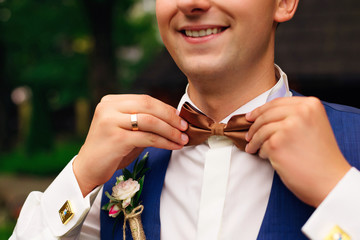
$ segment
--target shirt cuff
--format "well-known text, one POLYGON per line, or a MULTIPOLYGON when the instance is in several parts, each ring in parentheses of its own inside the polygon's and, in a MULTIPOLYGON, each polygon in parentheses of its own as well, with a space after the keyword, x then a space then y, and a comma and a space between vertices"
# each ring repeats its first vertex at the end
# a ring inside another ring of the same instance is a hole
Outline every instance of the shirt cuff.
POLYGON ((355 168, 351 168, 324 200, 315 211, 303 227, 302 230, 310 239, 325 239, 335 228, 340 229, 352 239, 360 239, 360 218, 359 220, 360 212, 360 172, 355 168))
POLYGON ((46 190, 41 199, 41 214, 42 214, 54 236, 63 236, 73 229, 81 229, 76 227, 82 224, 87 214, 101 187, 100 186, 96 188, 84 198, 81 191, 73 171, 72 163, 76 157, 74 157, 46 190), (70 202, 71 207, 74 214, 71 220, 67 224, 63 224, 60 216, 59 211, 66 202, 66 201, 70 202))

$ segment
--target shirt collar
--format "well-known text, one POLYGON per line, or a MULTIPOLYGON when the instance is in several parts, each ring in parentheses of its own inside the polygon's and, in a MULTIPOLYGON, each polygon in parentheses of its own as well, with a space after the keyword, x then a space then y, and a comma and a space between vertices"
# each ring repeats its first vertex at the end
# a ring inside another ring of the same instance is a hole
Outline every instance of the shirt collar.
MULTIPOLYGON (((221 121, 221 123, 227 123, 230 118, 234 115, 247 113, 264 104, 276 98, 281 97, 291 97, 292 95, 289 89, 287 75, 283 72, 279 66, 275 64, 274 66, 275 68, 276 76, 278 79, 277 83, 270 89, 251 100, 236 110, 221 121)), ((181 99, 178 106, 178 110, 180 111, 182 106, 185 102, 188 102, 201 112, 201 111, 191 100, 188 94, 188 85, 187 85, 185 93, 181 99)))

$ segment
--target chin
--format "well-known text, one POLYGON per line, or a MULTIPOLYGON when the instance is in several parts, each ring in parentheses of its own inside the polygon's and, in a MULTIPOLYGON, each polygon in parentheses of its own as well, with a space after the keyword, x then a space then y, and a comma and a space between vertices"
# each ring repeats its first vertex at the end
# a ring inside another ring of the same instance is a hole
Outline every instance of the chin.
POLYGON ((198 79, 202 79, 217 78, 222 75, 223 75, 225 71, 227 71, 226 66, 225 68, 224 64, 220 64, 215 61, 183 61, 182 63, 178 63, 178 66, 185 75, 189 78, 193 80, 198 79))
POLYGON ((185 74, 187 77, 193 81, 201 81, 203 80, 208 81, 212 79, 217 79, 221 78, 222 75, 223 77, 223 71, 221 71, 214 66, 212 67, 207 67, 201 66, 203 67, 190 67, 186 69, 182 70, 185 74))

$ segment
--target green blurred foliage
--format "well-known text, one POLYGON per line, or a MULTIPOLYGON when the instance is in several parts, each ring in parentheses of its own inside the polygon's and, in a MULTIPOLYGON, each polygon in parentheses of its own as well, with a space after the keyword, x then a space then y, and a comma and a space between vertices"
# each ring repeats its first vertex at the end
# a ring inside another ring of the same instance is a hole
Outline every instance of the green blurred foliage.
POLYGON ((137 61, 125 59, 120 57, 117 60, 118 73, 121 80, 121 85, 125 90, 130 89, 133 87, 132 85, 137 76, 147 65, 153 58, 163 48, 158 31, 155 13, 140 14, 136 12, 136 4, 140 1, 132 0, 128 0, 124 2, 132 2, 132 8, 125 12, 121 10, 121 5, 117 5, 115 8, 114 31, 114 38, 117 46, 128 47, 134 47, 140 51, 141 56, 139 60, 137 61))
POLYGON ((4 223, 0 224, 0 240, 8 240, 11 235, 15 226, 15 221, 13 220, 9 220, 4 223))
POLYGON ((45 151, 37 152, 31 155, 27 154, 23 146, 18 146, 12 151, 8 153, 4 153, 0 154, 1 158, 0 164, 0 168, 2 172, 15 172, 19 174, 26 174, 46 176, 50 176, 57 175, 78 151, 81 145, 82 141, 74 139, 71 140, 67 139, 59 139, 55 141, 53 151, 45 151))
POLYGON ((3 24, 4 34, 3 36, 6 47, 6 74, 8 79, 10 79, 13 86, 21 85, 36 86, 40 88, 46 88, 48 96, 52 92, 56 92, 63 97, 59 104, 65 104, 71 101, 75 96, 86 93, 86 81, 85 77, 87 62, 87 55, 76 50, 76 42, 80 39, 90 39, 89 32, 80 7, 76 0, 56 1, 50 1, 12 0, 3 2, 2 7, 9 9, 11 12, 11 16, 9 20, 3 24))
MULTIPOLYGON (((20 142, 14 152, 6 156, 0 154, 3 165, 7 160, 11 162, 11 156, 18 161, 44 154, 58 153, 63 157, 57 150, 57 137, 64 134, 53 131, 51 114, 66 107, 74 105, 75 101, 80 98, 91 99, 91 84, 89 83, 90 65, 92 54, 96 46, 94 33, 85 4, 91 1, 96 4, 113 2, 112 12, 113 16, 110 31, 112 31, 113 51, 115 57, 116 75, 115 81, 122 87, 122 91, 129 91, 136 77, 153 57, 163 46, 159 43, 154 13, 138 12, 140 2, 136 0, 60 0, 56 1, 50 0, 0 0, 0 40, 5 48, 5 78, 11 89, 20 86, 28 86, 32 91, 30 128, 24 142, 20 142), (135 54, 126 54, 130 50, 135 50, 135 54)), ((26 164, 21 168, 6 167, 9 171, 26 170, 26 164)), ((40 157, 41 161, 47 161, 47 157, 40 157)), ((50 156, 55 160, 59 157, 50 156)), ((13 164, 17 166, 22 164, 13 164)))
POLYGON ((51 150, 53 146, 53 133, 50 116, 51 111, 71 103, 80 95, 86 95, 86 75, 87 56, 76 48, 78 39, 90 39, 88 31, 78 3, 72 0, 60 1, 45 1, 13 0, 3 2, 2 7, 10 10, 11 16, 4 24, 4 41, 6 49, 6 63, 5 74, 13 87, 23 85, 29 86, 32 90, 32 113, 29 132, 26 138, 26 151, 31 154, 43 150, 51 150))
MULTIPOLYGON (((11 15, 7 21, 3 22, 3 33, 0 37, 5 42, 7 55, 6 74, 12 86, 27 85, 31 87, 38 86, 46 89, 47 98, 52 99, 53 107, 59 107, 73 102, 74 99, 82 95, 88 97, 88 85, 87 78, 89 55, 94 45, 91 31, 84 7, 81 2, 74 0, 55 1, 51 0, 34 1, 30 0, 3 0, 0 4, 0 8, 9 10, 11 15)), ((162 45, 158 42, 156 23, 154 13, 138 14, 134 18, 132 8, 139 1, 133 0, 119 0, 115 2, 113 11, 114 51, 117 51, 119 47, 136 47, 141 53, 141 59, 134 61, 117 57, 119 82, 126 82, 125 86, 129 87, 136 76, 159 50, 162 45)), ((105 2, 100 0, 88 0, 86 1, 105 2)))
MULTIPOLYGON (((71 129, 65 132, 56 132, 53 121, 62 121, 53 117, 62 112, 71 113, 68 109, 75 106, 79 98, 90 103, 94 97, 90 80, 93 73, 95 52, 99 46, 95 43, 95 39, 99 39, 98 32, 94 30, 94 24, 102 24, 100 29, 108 32, 111 52, 109 59, 103 62, 115 64, 115 84, 122 87, 113 91, 127 92, 131 89, 137 76, 157 52, 161 50, 162 46, 159 42, 154 14, 139 11, 141 0, 0 0, 0 88, 2 95, 10 96, 10 92, 17 87, 26 86, 31 90, 31 100, 17 106, 18 117, 22 117, 21 122, 22 127, 18 127, 19 136, 13 136, 19 141, 9 150, 0 152, 0 173, 7 173, 56 176, 78 151, 84 140, 83 136, 79 136, 71 129), (90 13, 89 7, 99 6, 99 4, 110 5, 112 16, 108 26, 103 26, 106 21, 98 21, 105 12, 97 11, 90 13)), ((8 239, 15 225, 14 217, 8 213, 14 210, 0 205, 0 239, 8 239), (7 218, 2 217, 5 211, 7 218)), ((0 140, 7 122, 15 120, 15 116, 10 117, 5 114, 0 114, 0 140)), ((6 113, 4 106, 9 107, 10 98, 5 101, 0 97, 0 113, 6 113)))

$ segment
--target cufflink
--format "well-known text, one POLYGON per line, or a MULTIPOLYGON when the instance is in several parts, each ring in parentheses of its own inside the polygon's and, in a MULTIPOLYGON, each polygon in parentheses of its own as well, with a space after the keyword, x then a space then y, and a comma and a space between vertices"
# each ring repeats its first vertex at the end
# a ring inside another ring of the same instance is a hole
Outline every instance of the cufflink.
POLYGON ((323 240, 351 240, 350 236, 343 230, 338 226, 334 226, 327 237, 323 240))
POLYGON ((72 210, 70 202, 67 200, 64 205, 63 205, 59 211, 59 213, 61 220, 64 225, 68 223, 72 218, 74 215, 74 214, 72 210))

